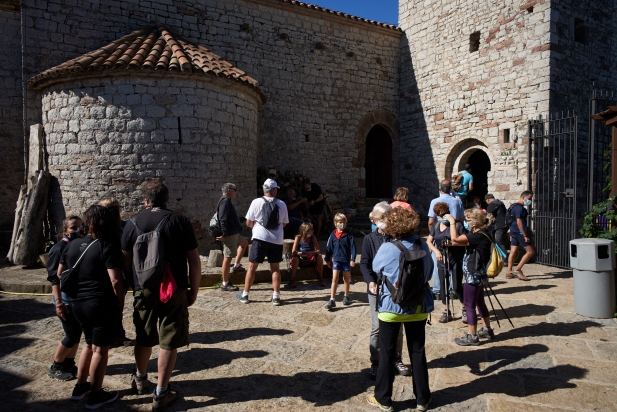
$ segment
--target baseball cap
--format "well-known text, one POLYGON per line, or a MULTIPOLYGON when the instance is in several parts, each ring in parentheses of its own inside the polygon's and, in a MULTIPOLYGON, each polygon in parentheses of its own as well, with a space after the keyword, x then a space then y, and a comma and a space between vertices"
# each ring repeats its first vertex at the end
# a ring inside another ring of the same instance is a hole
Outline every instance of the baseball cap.
POLYGON ((270 189, 275 188, 280 189, 280 187, 278 186, 276 181, 272 179, 268 179, 264 182, 263 187, 266 188, 270 189))

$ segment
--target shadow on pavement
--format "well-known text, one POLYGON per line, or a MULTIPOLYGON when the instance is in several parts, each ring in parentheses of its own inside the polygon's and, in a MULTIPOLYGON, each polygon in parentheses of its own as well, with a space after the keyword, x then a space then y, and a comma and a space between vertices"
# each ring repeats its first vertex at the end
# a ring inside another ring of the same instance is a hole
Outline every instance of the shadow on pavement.
POLYGON ((560 322, 554 323, 542 322, 537 324, 520 327, 501 333, 496 333, 496 339, 500 341, 530 336, 573 336, 587 332, 587 329, 591 327, 601 327, 602 325, 596 322, 587 320, 568 323, 560 322))
POLYGON ((495 293, 499 295, 510 295, 510 294, 526 292, 540 290, 545 290, 557 287, 556 285, 531 285, 527 282, 525 282, 524 287, 522 281, 518 281, 522 286, 515 286, 500 288, 495 288, 495 293))
POLYGON ((482 394, 503 394, 521 398, 537 394, 551 392, 559 389, 574 388, 578 385, 568 382, 573 379, 582 379, 586 374, 588 370, 570 365, 559 365, 545 369, 530 367, 503 370, 495 374, 483 377, 461 385, 438 390, 432 393, 433 401, 431 407, 438 407, 466 401, 482 394))
POLYGON ((223 330, 207 332, 198 332, 190 334, 190 338, 189 339, 191 343, 210 344, 215 344, 228 341, 232 341, 248 339, 253 337, 262 336, 282 336, 294 333, 293 331, 285 329, 257 328, 243 328, 245 329, 223 330))
MULTIPOLYGON (((511 319, 518 318, 524 318, 532 316, 545 316, 551 313, 555 310, 555 306, 545 305, 526 304, 524 305, 516 306, 505 308, 508 315, 511 319)), ((500 321, 500 322, 505 321, 507 324, 507 319, 499 305, 495 300, 493 296, 491 296, 492 301, 500 321)), ((487 305, 491 314, 492 321, 494 321, 494 314, 488 299, 486 299, 487 305)))

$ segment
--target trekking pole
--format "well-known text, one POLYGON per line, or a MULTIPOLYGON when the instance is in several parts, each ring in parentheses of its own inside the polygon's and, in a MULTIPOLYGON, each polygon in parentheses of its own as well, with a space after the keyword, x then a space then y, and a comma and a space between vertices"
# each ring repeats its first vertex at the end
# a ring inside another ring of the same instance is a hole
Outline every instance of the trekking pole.
POLYGON ((500 302, 489 283, 486 284, 490 290, 504 313, 504 314, 513 328, 514 328, 514 326, 510 318, 500 302))
MULTIPOLYGON (((442 257, 444 265, 444 274, 445 280, 444 285, 446 290, 440 293, 445 293, 446 307, 447 308, 446 315, 446 320, 448 323, 449 319, 448 312, 450 311, 449 296, 449 286, 448 282, 449 276, 449 262, 448 251, 445 241, 442 245, 444 253, 442 257)), ((452 313, 454 313, 454 308, 452 303, 452 313)))
POLYGON ((488 298, 492 309, 497 323, 500 328, 500 323, 495 309, 493 305, 492 301, 490 297, 490 294, 486 286, 487 285, 484 285, 484 289, 486 294, 488 298))

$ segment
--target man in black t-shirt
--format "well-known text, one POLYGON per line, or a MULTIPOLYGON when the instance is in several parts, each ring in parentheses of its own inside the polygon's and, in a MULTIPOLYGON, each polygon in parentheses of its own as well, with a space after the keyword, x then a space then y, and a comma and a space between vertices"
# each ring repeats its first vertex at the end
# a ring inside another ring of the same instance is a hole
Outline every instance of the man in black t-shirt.
POLYGON ((508 230, 506 223, 506 208, 504 204, 501 200, 497 199, 492 194, 488 194, 484 197, 487 204, 486 210, 487 214, 492 214, 495 219, 494 228, 493 226, 495 242, 504 253, 506 253, 506 242, 505 242, 508 230))
POLYGON ((169 217, 161 230, 161 236, 164 247, 163 259, 167 262, 176 282, 177 289, 166 303, 161 302, 158 288, 154 289, 139 289, 139 282, 134 281, 134 321, 137 333, 135 351, 136 371, 131 377, 131 387, 139 394, 151 393, 150 383, 147 378, 147 363, 150 358, 153 346, 159 344, 158 371, 158 380, 154 395, 153 409, 163 409, 177 399, 177 393, 169 389, 169 382, 175 363, 177 348, 189 345, 188 307, 196 301, 201 275, 201 266, 197 248, 198 244, 190 220, 165 208, 170 194, 165 185, 157 181, 147 181, 140 187, 146 209, 127 222, 122 238, 122 248, 125 259, 124 263, 125 273, 133 273, 133 247, 139 234, 153 231, 164 218, 169 217))
POLYGON ((303 181, 303 195, 307 200, 309 208, 309 213, 312 218, 316 218, 317 222, 317 229, 314 234, 318 236, 322 233, 321 232, 323 213, 325 205, 325 198, 320 186, 311 182, 309 178, 305 178, 303 181))

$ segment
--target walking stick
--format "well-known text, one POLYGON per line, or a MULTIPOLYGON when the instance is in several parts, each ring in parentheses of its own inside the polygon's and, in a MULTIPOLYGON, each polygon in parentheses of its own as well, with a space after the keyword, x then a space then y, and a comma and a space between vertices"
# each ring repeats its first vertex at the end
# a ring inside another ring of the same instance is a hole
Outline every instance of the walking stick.
POLYGON ((500 323, 495 309, 491 300, 489 292, 485 283, 484 288, 484 289, 488 298, 492 309, 494 313, 495 318, 498 325, 500 328, 500 323))
POLYGON ((504 314, 513 328, 514 328, 514 326, 510 318, 500 302, 493 290, 491 286, 487 283, 486 285, 490 290, 504 313, 504 314))
MULTIPOLYGON (((451 310, 449 302, 453 303, 452 304, 452 315, 453 317, 455 312, 454 307, 454 302, 449 298, 450 294, 449 281, 450 277, 449 272, 449 257, 448 248, 444 242, 443 246, 444 252, 444 269, 446 296, 446 303, 447 311, 451 310)), ((448 317, 447 312, 446 314, 446 320, 448 317)))

